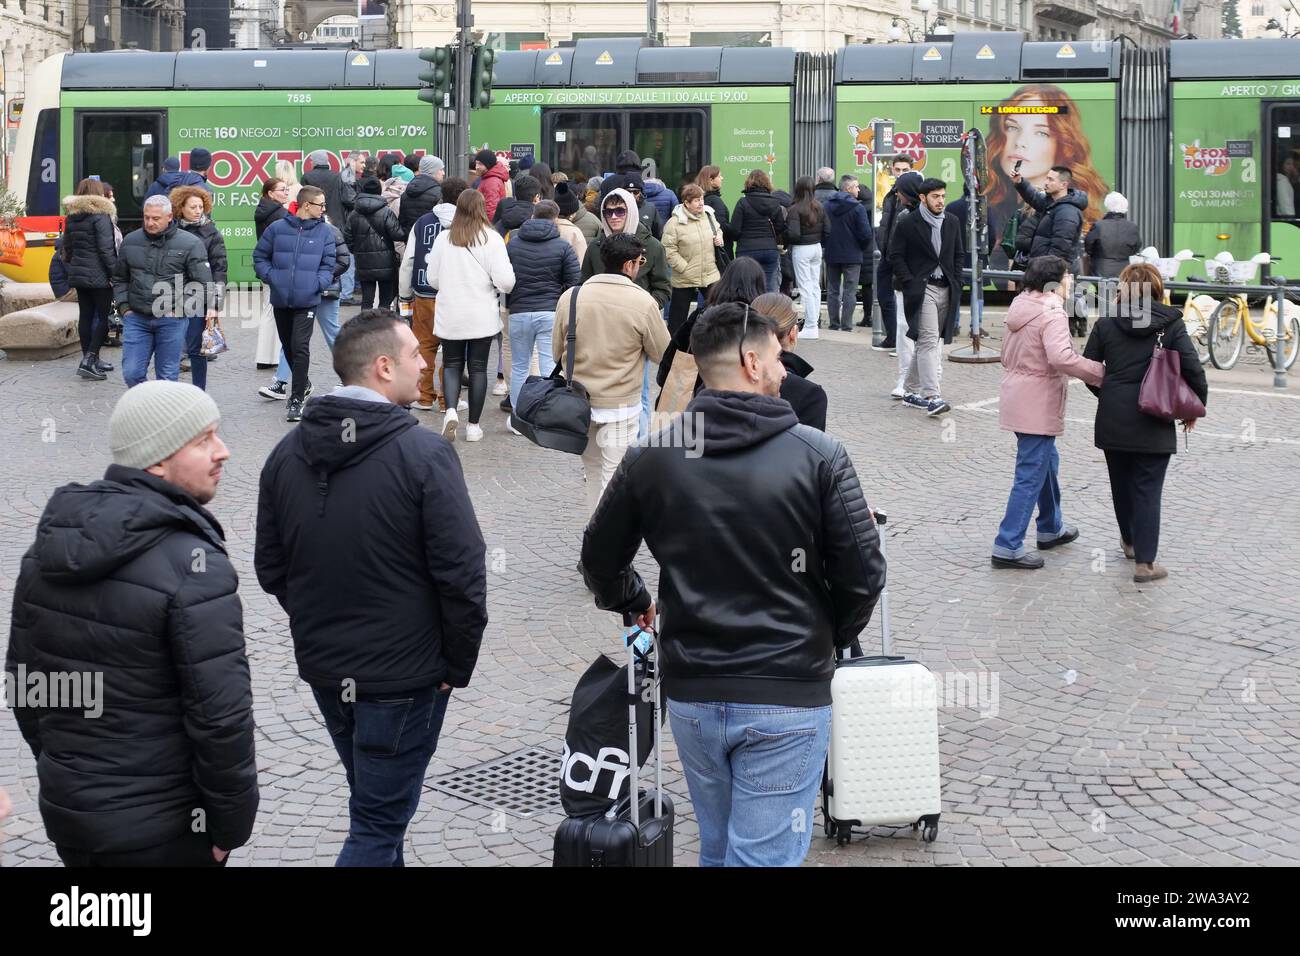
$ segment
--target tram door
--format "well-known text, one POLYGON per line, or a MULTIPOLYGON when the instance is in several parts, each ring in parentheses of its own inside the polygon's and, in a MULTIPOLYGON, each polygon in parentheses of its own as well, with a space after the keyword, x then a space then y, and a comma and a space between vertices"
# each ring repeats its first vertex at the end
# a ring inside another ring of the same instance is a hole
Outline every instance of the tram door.
POLYGON ((631 148, 643 161, 651 157, 655 160, 657 177, 676 193, 688 177, 693 178, 708 159, 708 110, 695 108, 675 109, 650 108, 638 109, 561 109, 548 109, 543 116, 543 159, 556 171, 564 171, 571 181, 581 182, 614 171, 618 153, 631 148))
POLYGON ((1272 267, 1272 272, 1290 277, 1300 275, 1300 104, 1293 102, 1275 103, 1265 105, 1265 153, 1268 164, 1266 171, 1268 206, 1265 218, 1267 251, 1283 260, 1272 267))
POLYGON ((142 207, 146 192, 161 172, 166 129, 163 111, 130 110, 77 110, 74 183, 92 175, 113 185, 119 225, 124 234, 142 226, 142 207))

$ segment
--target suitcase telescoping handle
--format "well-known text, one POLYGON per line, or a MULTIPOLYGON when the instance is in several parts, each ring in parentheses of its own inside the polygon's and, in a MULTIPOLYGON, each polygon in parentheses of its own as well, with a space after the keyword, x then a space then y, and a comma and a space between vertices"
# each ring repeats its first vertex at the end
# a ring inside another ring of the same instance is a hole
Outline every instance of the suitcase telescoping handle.
MULTIPOLYGON (((886 657, 892 654, 892 643, 889 611, 888 568, 886 568, 886 577, 879 601, 882 637, 882 652, 886 657)), ((879 546, 881 551, 882 558, 886 558, 885 549, 885 537, 884 528, 888 520, 887 513, 876 509, 873 513, 878 529, 879 546)))
MULTIPOLYGON (((885 583, 878 601, 879 617, 881 622, 882 644, 882 654, 890 657, 892 644, 890 629, 888 591, 888 575, 887 573, 885 583)), ((882 511, 873 511, 873 516, 878 527, 879 546, 883 557, 885 553, 885 537, 882 529, 887 523, 887 514, 882 511)), ((855 637, 849 647, 847 655, 850 659, 865 657, 860 640, 855 637)), ((836 648, 836 660, 843 660, 846 655, 843 649, 836 648)))
POLYGON ((662 800, 661 697, 658 667, 658 642, 656 628, 641 629, 635 626, 636 614, 624 612, 623 619, 625 626, 632 628, 626 635, 628 655, 629 759, 629 799, 633 827, 640 830, 640 806, 638 748, 638 727, 637 712, 640 696, 636 678, 637 639, 644 633, 651 636, 651 651, 646 657, 646 674, 652 689, 654 749, 655 759, 655 796, 654 817, 658 818, 663 815, 662 800))

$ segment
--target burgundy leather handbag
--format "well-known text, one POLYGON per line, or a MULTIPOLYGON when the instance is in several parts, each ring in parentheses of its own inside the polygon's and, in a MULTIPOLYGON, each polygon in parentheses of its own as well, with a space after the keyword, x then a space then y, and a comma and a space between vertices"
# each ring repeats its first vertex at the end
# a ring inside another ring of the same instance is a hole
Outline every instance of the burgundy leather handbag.
POLYGON ((1139 410, 1146 414, 1169 421, 1183 421, 1204 417, 1206 413, 1205 405, 1181 376, 1181 354, 1175 349, 1167 349, 1162 346, 1163 333, 1159 333, 1149 367, 1140 386, 1138 402, 1139 410))

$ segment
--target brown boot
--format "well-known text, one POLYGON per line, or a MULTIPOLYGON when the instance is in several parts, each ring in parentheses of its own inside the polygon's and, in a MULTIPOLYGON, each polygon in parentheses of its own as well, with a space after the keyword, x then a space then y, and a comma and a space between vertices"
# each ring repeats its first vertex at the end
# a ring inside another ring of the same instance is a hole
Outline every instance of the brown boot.
POLYGON ((1135 566, 1135 573, 1133 579, 1135 583, 1148 583, 1168 577, 1168 570, 1161 565, 1154 563, 1137 563, 1135 566))

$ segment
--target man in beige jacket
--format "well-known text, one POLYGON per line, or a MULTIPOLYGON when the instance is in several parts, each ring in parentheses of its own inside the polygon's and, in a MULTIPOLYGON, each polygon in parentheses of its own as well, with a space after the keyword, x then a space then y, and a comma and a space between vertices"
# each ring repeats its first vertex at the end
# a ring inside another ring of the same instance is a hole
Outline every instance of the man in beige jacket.
POLYGON ((588 446, 582 457, 588 510, 592 514, 626 449, 636 439, 645 359, 659 362, 670 341, 660 308, 652 296, 634 283, 645 258, 645 244, 634 236, 618 233, 603 238, 600 249, 605 271, 588 279, 579 287, 565 291, 558 300, 552 338, 555 361, 564 361, 572 296, 578 294, 575 356, 573 378, 587 389, 593 411, 588 446))

